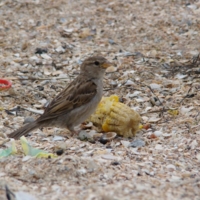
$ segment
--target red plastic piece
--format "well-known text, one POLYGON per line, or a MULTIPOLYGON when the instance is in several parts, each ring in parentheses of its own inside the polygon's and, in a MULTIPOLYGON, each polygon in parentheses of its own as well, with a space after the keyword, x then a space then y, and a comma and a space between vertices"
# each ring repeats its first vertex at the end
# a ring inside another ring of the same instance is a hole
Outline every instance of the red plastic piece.
POLYGON ((12 85, 13 84, 9 81, 5 79, 0 79, 0 92, 2 90, 6 90, 10 88, 12 85))

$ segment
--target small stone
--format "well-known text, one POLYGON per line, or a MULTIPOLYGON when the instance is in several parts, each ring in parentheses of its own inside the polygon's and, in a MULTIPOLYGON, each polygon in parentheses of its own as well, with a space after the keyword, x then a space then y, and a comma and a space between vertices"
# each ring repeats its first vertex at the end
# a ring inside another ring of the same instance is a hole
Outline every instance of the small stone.
POLYGON ((42 86, 37 86, 37 87, 39 91, 43 91, 44 89, 44 87, 42 86))
POLYGON ((172 171, 176 170, 176 167, 174 165, 170 164, 166 166, 166 168, 172 170, 172 171))
POLYGON ((25 118, 25 119, 23 123, 24 124, 30 123, 36 120, 32 117, 29 117, 25 118))
POLYGON ((61 141, 65 139, 64 137, 60 136, 54 136, 53 141, 61 141))
POLYGON ((153 84, 150 84, 151 89, 156 90, 160 90, 161 89, 161 85, 155 83, 151 83, 153 84))
POLYGON ((150 139, 156 139, 157 137, 154 133, 150 133, 148 137, 150 139))
POLYGON ((111 165, 117 166, 115 165, 119 165, 121 164, 117 161, 113 161, 112 160, 111 165))
POLYGON ((44 99, 37 101, 42 104, 42 106, 46 105, 47 101, 47 99, 44 99))
POLYGON ((197 148, 197 146, 199 146, 198 142, 196 141, 198 140, 193 140, 193 141, 190 145, 191 149, 193 150, 197 148))
POLYGON ((125 83, 125 86, 129 86, 134 85, 134 82, 130 80, 126 80, 128 81, 125 83))
POLYGON ((200 161, 200 154, 199 152, 196 156, 196 157, 199 163, 200 161))
POLYGON ((86 28, 82 29, 82 31, 79 35, 80 38, 84 38, 82 39, 89 37, 87 36, 91 36, 91 32, 89 28, 86 28))
POLYGON ((79 174, 83 174, 82 175, 87 173, 87 170, 84 168, 80 168, 82 169, 78 169, 77 171, 79 174))
POLYGON ((130 143, 129 141, 121 140, 121 144, 125 147, 127 147, 125 148, 129 147, 130 143))
POLYGON ((109 141, 110 141, 115 138, 117 134, 114 132, 108 132, 106 133, 101 137, 99 141, 101 142, 99 143, 105 144, 109 141))
POLYGON ((33 56, 29 58, 31 59, 29 60, 34 60, 39 62, 39 58, 37 56, 33 56))
POLYGON ((15 199, 18 200, 26 200, 24 199, 32 200, 36 200, 36 197, 29 193, 21 191, 17 192, 15 194, 15 199))
POLYGON ((161 135, 165 138, 168 138, 172 136, 172 133, 164 133, 161 135))
POLYGON ((109 83, 111 85, 115 87, 119 84, 115 81, 111 80, 109 83))
POLYGON ((25 162, 33 158, 29 155, 26 155, 28 156, 24 156, 22 159, 22 162, 25 162))
POLYGON ((155 131, 154 133, 157 137, 161 136, 163 132, 161 131, 155 131))
POLYGON ((131 142, 129 146, 131 147, 135 147, 133 148, 137 147, 141 147, 145 146, 145 142, 143 140, 139 139, 136 139, 132 142, 131 142))
POLYGON ((13 55, 16 57, 20 57, 20 55, 21 54, 17 53, 13 55))
POLYGON ((153 106, 157 105, 155 106, 160 106, 161 104, 161 103, 157 97, 152 97, 151 96, 150 101, 153 106))
POLYGON ((64 150, 62 149, 58 149, 56 152, 57 155, 62 155, 64 152, 64 150))
POLYGON ((109 39, 108 42, 112 45, 117 44, 113 41, 115 40, 109 39))
POLYGON ((117 157, 111 154, 107 154, 100 156, 104 159, 109 160, 116 160, 117 158, 117 157))
POLYGON ((177 74, 175 77, 179 79, 183 79, 187 77, 189 75, 177 74))
POLYGON ((36 47, 35 54, 40 54, 47 53, 49 51, 46 49, 41 48, 37 48, 36 47))
POLYGON ((27 85, 31 82, 28 80, 24 80, 20 82, 22 83, 21 84, 23 85, 27 85))
POLYGON ((81 140, 87 140, 92 138, 90 134, 89 136, 89 133, 85 130, 81 130, 79 133, 78 138, 81 140))
POLYGON ((128 93, 128 97, 133 98, 134 97, 138 97, 141 92, 139 91, 134 91, 133 93, 129 94, 128 93))
POLYGON ((177 176, 172 175, 170 181, 171 182, 180 182, 182 178, 177 176))
POLYGON ((71 29, 63 29, 59 31, 62 37, 71 37, 71 36, 73 32, 73 30, 71 29))
POLYGON ((73 33, 74 29, 72 28, 65 28, 64 31, 68 33, 73 33))
POLYGON ((189 4, 191 5, 187 5, 187 7, 193 10, 196 10, 197 9, 197 5, 193 4, 189 4))
POLYGON ((52 58, 47 54, 43 54, 45 53, 41 54, 42 55, 40 56, 46 60, 51 60, 52 58))
POLYGON ((56 52, 60 53, 64 53, 65 51, 65 49, 61 46, 60 46, 55 49, 56 51, 56 52))
POLYGON ((155 149, 158 150, 163 150, 163 146, 159 144, 156 144, 155 149))

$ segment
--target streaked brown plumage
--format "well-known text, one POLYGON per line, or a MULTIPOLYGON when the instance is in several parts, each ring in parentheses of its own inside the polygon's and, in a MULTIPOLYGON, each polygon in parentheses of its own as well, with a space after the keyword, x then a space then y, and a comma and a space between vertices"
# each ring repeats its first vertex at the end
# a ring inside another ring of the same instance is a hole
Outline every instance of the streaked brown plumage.
POLYGON ((103 83, 102 83, 105 70, 112 64, 103 57, 99 56, 94 56, 86 59, 82 64, 80 68, 80 74, 60 93, 54 98, 45 110, 43 114, 39 118, 34 121, 15 131, 9 134, 8 137, 18 139, 22 136, 27 134, 31 131, 37 128, 44 127, 62 127, 67 128, 71 131, 74 132, 74 127, 78 125, 88 118, 95 110, 102 96, 103 87, 103 83))

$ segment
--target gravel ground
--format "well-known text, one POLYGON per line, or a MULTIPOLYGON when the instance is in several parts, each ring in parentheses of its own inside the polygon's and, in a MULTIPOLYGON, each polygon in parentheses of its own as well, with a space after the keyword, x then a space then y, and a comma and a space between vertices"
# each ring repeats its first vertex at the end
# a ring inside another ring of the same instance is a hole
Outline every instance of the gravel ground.
MULTIPOLYGON (((45 128, 33 131, 27 139, 32 146, 54 153, 61 149, 65 152, 56 158, 35 158, 24 155, 21 150, 20 142, 16 140, 17 154, 0 159, 0 199, 6 200, 5 185, 14 193, 21 191, 26 192, 38 199, 44 200, 67 199, 107 200, 128 199, 167 199, 200 200, 200 132, 199 128, 200 114, 200 93, 199 70, 200 60, 199 56, 200 46, 200 1, 126 0, 122 1, 96 0, 86 1, 54 0, 6 0, 0 2, 0 77, 12 80, 12 88, 8 91, 1 91, 0 101, 1 115, 0 127, 1 131, 1 141, 5 140, 4 136, 22 125, 24 121, 33 120, 43 109, 45 104, 55 96, 72 79, 77 76, 79 65, 85 57, 95 54, 101 54, 114 63, 114 67, 110 68, 105 77, 104 84, 104 96, 118 95, 123 103, 140 113, 143 124, 148 124, 151 128, 140 130, 134 138, 117 137, 106 143, 83 141, 69 135, 67 130, 55 128, 45 128), (143 141, 145 145, 133 147, 133 141, 143 141)), ((10 143, 1 144, 1 149, 5 149, 10 143)))

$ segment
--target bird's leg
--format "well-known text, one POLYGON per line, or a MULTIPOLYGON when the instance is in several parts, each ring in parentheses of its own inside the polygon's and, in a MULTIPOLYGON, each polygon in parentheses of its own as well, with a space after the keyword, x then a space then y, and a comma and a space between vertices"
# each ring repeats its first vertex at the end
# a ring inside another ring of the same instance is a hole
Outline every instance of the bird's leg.
POLYGON ((71 137, 73 137, 77 135, 77 137, 80 131, 81 131, 80 126, 76 126, 78 127, 74 127, 69 129, 71 133, 71 137))
POLYGON ((71 131, 71 137, 75 137, 73 136, 78 135, 78 132, 74 130, 75 131, 71 131))

